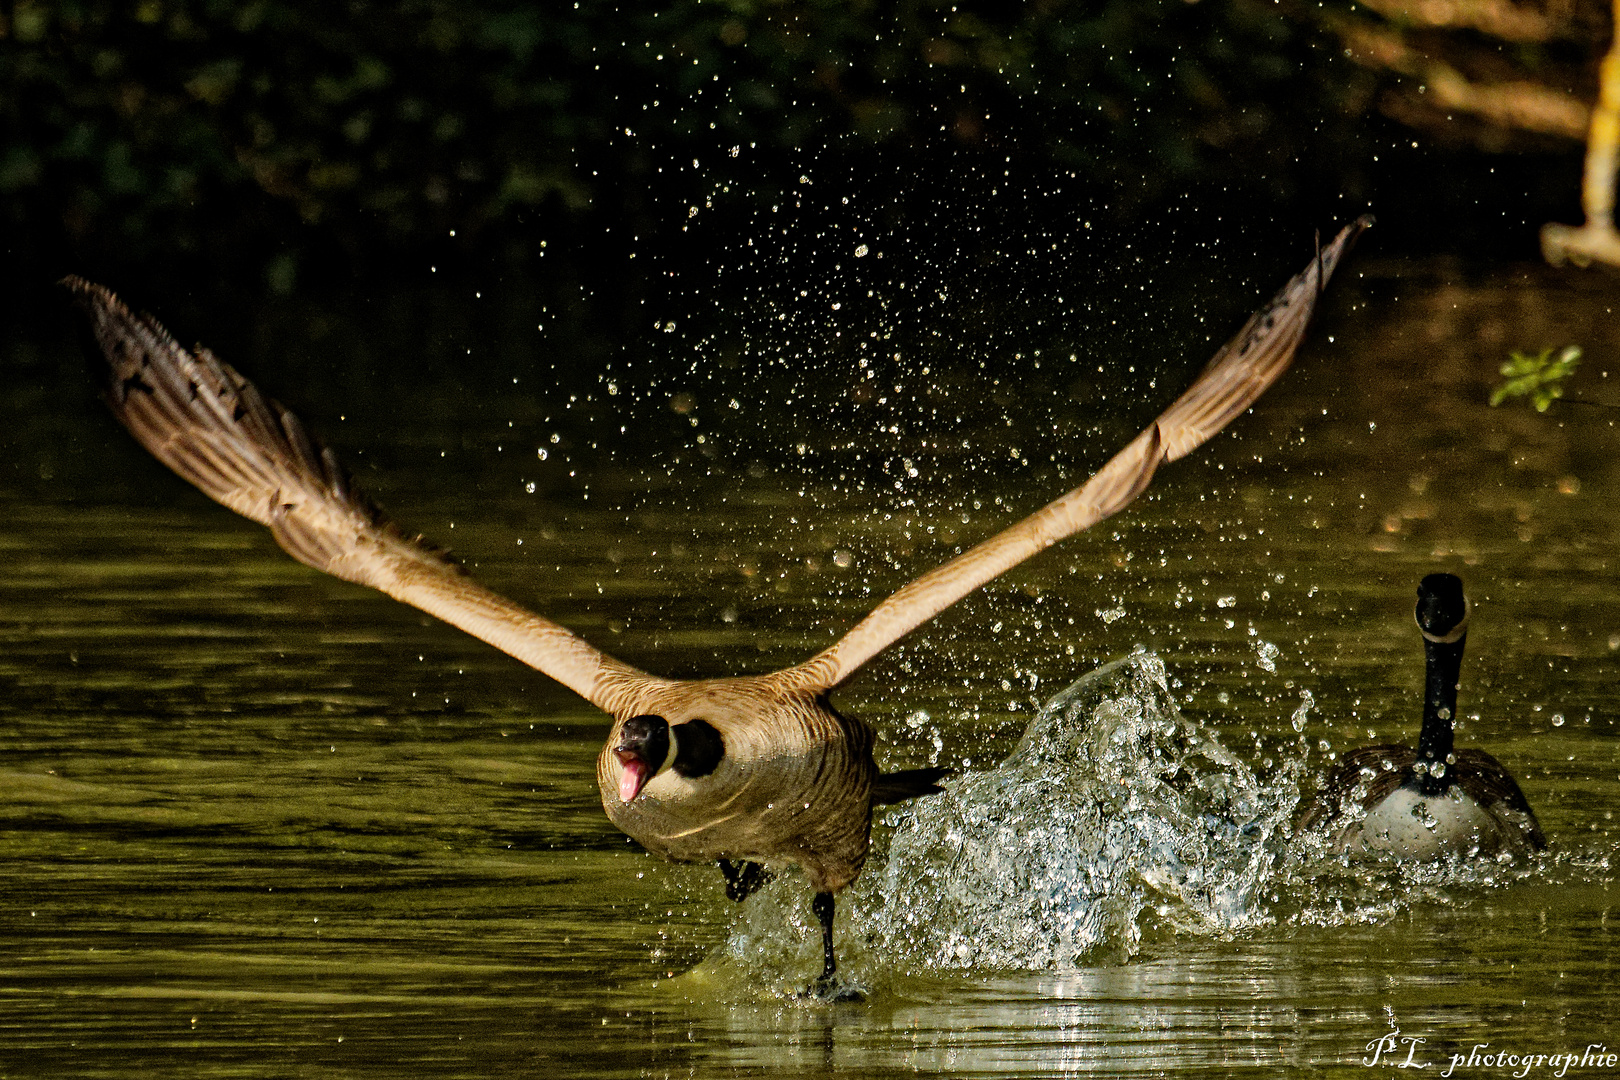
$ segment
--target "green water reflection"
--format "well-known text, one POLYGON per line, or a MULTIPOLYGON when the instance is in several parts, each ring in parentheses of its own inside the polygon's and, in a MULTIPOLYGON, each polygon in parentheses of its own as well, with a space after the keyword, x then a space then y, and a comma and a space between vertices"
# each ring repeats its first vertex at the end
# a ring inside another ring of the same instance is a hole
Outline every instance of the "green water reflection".
MULTIPOLYGON (((1361 1071, 1367 1044, 1398 1024, 1437 1068, 1474 1043, 1551 1055, 1611 1039, 1613 810, 1620 796, 1620 608, 1613 602, 1620 436, 1608 410, 1563 405, 1544 416, 1483 405, 1506 349, 1579 342, 1590 359, 1579 394, 1600 399, 1620 377, 1620 338, 1602 285, 1529 271, 1471 283, 1444 269, 1366 265, 1343 282, 1297 371, 1212 448, 1162 473, 1153 494, 1120 519, 1035 561, 944 616, 847 686, 838 703, 880 727, 884 765, 993 763, 1014 744, 1035 703, 1101 661, 1144 644, 1166 656, 1188 711, 1265 773, 1299 748, 1288 719, 1310 691, 1306 739, 1316 768, 1335 750, 1414 734, 1422 665, 1409 614, 1413 584, 1433 568, 1462 573, 1477 604, 1465 667, 1460 744, 1483 744, 1515 770, 1554 845, 1544 863, 1492 886, 1437 883, 1358 906, 1349 922, 1289 920, 1231 942, 1164 936, 1131 962, 1060 972, 883 973, 865 1005, 813 1006, 686 974, 726 933, 732 914, 711 871, 664 866, 628 844, 602 818, 590 766, 607 726, 588 706, 502 655, 382 597, 305 571, 257 532, 143 462, 80 386, 78 355, 35 347, 11 365, 37 381, 7 391, 12 464, 0 494, 0 1072, 8 1076, 1055 1075, 1219 1068, 1234 1072, 1361 1071)), ((404 524, 452 545, 486 581, 648 669, 676 674, 763 670, 803 657, 916 572, 1054 494, 1100 457, 1115 425, 1061 447, 1044 421, 975 425, 970 448, 901 480, 848 449, 805 470, 795 450, 732 452, 792 405, 764 396, 734 422, 721 410, 682 438, 684 416, 650 392, 643 419, 677 420, 643 462, 644 432, 571 426, 563 443, 543 390, 491 381, 434 385, 384 381, 349 419, 342 401, 302 408, 346 448, 367 448, 356 469, 404 524), (573 444, 572 476, 545 472, 536 450, 573 444)), ((1332 909, 1340 884, 1323 883, 1311 910, 1332 909)))

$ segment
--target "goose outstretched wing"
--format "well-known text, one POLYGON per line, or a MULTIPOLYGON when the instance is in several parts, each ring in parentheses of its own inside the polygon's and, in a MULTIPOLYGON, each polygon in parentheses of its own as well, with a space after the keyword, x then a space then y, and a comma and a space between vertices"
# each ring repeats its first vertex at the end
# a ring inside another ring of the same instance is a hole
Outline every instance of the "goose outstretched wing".
POLYGON ((114 414, 149 452, 217 502, 269 528, 278 544, 298 561, 348 581, 370 586, 459 627, 556 679, 600 707, 610 710, 616 689, 628 681, 651 677, 609 656, 566 629, 482 587, 438 547, 400 531, 365 494, 357 490, 331 450, 307 432, 297 417, 203 347, 188 352, 154 319, 131 311, 110 290, 74 276, 63 281, 90 316, 93 330, 107 361, 105 393, 114 414))
POLYGON ((1146 488, 1159 464, 1186 456, 1248 408, 1289 366, 1304 336, 1321 292, 1351 243, 1373 220, 1368 215, 1350 224, 1240 329, 1215 355, 1198 378, 1170 407, 1085 483, 993 537, 908 584, 884 601, 837 643, 783 675, 806 689, 826 690, 843 682, 883 650, 969 593, 1051 545, 1101 521, 1125 507, 1146 488))

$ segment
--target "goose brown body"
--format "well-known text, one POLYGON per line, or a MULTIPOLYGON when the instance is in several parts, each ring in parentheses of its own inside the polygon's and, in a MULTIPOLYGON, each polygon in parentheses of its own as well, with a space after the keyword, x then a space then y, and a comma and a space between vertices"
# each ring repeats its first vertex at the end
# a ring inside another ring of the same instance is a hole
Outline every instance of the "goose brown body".
MULTIPOLYGON (((823 981, 832 978, 832 895, 855 879, 865 861, 873 806, 937 791, 941 770, 880 774, 873 756, 873 731, 863 722, 838 714, 827 695, 879 653, 956 601, 1027 558, 1121 510, 1148 486, 1159 465, 1190 453, 1252 404, 1291 363, 1329 276, 1371 217, 1345 227, 1219 350, 1190 388, 1083 485, 897 591, 833 645, 797 666, 766 675, 683 681, 659 678, 604 653, 565 628, 486 589, 436 547, 395 527, 352 483, 333 453, 307 432, 299 420, 205 348, 184 350, 155 319, 130 311, 110 290, 75 277, 64 281, 84 308, 106 359, 106 397, 116 416, 153 455, 224 506, 267 526, 282 549, 311 567, 374 588, 449 622, 560 681, 614 717, 597 769, 604 809, 614 824, 651 851, 677 861, 719 861, 733 887, 740 879, 732 860, 795 862, 809 875, 827 949, 823 981), (683 738, 702 729, 710 753, 698 769, 682 759, 683 738), (654 746, 667 746, 667 759, 647 760, 654 746)), ((761 878, 744 869, 739 898, 761 878)))
POLYGON ((867 723, 838 714, 822 694, 788 685, 790 672, 764 676, 662 683, 642 688, 617 710, 615 727, 598 759, 598 779, 605 811, 615 825, 654 853, 678 862, 708 862, 721 860, 788 861, 802 865, 815 892, 836 892, 854 880, 866 860, 874 784, 879 772, 873 754, 874 735, 867 723), (648 781, 637 797, 625 803, 619 792, 620 763, 612 752, 627 718, 647 714, 663 717, 677 732, 681 723, 700 719, 719 729, 726 751, 713 772, 690 780, 667 768, 648 781))

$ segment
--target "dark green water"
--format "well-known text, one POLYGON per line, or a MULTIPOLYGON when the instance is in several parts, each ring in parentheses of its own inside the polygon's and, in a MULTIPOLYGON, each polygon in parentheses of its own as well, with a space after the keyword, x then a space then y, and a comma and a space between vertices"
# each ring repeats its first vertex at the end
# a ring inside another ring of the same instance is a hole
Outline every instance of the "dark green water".
MULTIPOLYGON (((1620 606, 1615 603, 1620 440, 1609 410, 1563 405, 1544 415, 1483 404, 1507 348, 1581 343, 1589 356, 1575 393, 1620 401, 1620 338, 1603 281, 1530 270, 1483 279, 1365 260, 1339 283, 1296 371, 1213 446, 1162 472, 1149 498, 956 607, 868 669, 836 699, 880 728, 882 763, 990 767, 1011 749, 1038 702, 1101 662, 1144 644, 1165 657, 1186 709, 1265 775, 1303 753, 1290 720, 1307 690, 1309 767, 1354 744, 1414 737, 1422 677, 1411 590, 1430 569, 1461 573, 1475 601, 1458 744, 1485 746, 1515 771, 1554 845, 1534 862, 1455 874, 1344 871, 1265 899, 1255 928, 1218 936, 1158 929, 1075 970, 924 968, 852 946, 850 969, 874 991, 865 1004, 811 1005, 784 993, 812 974, 814 945, 801 926, 780 929, 785 968, 697 965, 736 930, 716 872, 653 861, 602 818, 591 767, 607 726, 595 711, 521 665, 390 600, 297 567, 258 532, 145 462, 78 381, 79 354, 57 344, 13 343, 7 403, 11 465, 0 485, 0 1076, 358 1076, 1065 1075, 1204 1071, 1362 1073, 1369 1043, 1398 1026, 1439 1074, 1459 1048, 1553 1055, 1619 1040, 1610 1003, 1616 973, 1613 808, 1620 799, 1620 606)), ((1040 397, 955 368, 900 378, 894 425, 805 417, 795 393, 828 410, 860 379, 828 364, 810 387, 751 381, 748 353, 686 379, 635 379, 569 412, 528 376, 372 378, 352 403, 306 366, 287 386, 261 361, 251 373, 339 443, 399 521, 453 547, 486 582, 648 669, 678 674, 765 670, 804 657, 917 572, 1067 488, 1176 391, 1135 387, 1127 423, 1083 385, 1057 414, 1046 394, 1081 380, 1029 370, 1040 397), (975 408, 918 408, 942 384, 968 388, 975 408), (702 425, 689 427, 676 395, 690 387, 702 425), (750 386, 741 408, 728 406, 727 379, 750 386)), ((771 888, 784 910, 808 906, 791 877, 771 888)), ((1234 327, 1250 301, 1240 297, 1210 319, 1234 327)), ((320 356, 321 334, 287 345, 320 356)), ((851 391, 850 412, 881 407, 851 391)))

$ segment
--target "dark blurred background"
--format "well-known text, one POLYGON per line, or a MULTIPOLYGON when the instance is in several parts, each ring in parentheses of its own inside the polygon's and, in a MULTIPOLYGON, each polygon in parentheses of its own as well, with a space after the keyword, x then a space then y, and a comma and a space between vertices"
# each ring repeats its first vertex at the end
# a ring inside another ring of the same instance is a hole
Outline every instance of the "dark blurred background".
POLYGON ((644 290, 624 273, 628 249, 656 250, 683 227, 687 211, 723 191, 722 215, 779 199, 806 153, 837 160, 874 201, 930 177, 930 203, 956 192, 971 212, 1000 172, 1057 177, 1077 205, 1117 223, 1151 220, 1178 203, 1195 202, 1211 236, 1241 228, 1259 205, 1271 216, 1323 225, 1369 205, 1381 216, 1386 251, 1530 258, 1542 220, 1576 220, 1581 144, 1610 27, 1600 0, 1324 0, 1031 0, 711 0, 634 4, 457 0, 5 0, 0 13, 0 178, 8 289, 14 297, 67 270, 166 288, 284 291, 389 275, 424 260, 536 274, 540 242, 590 289, 644 290))

